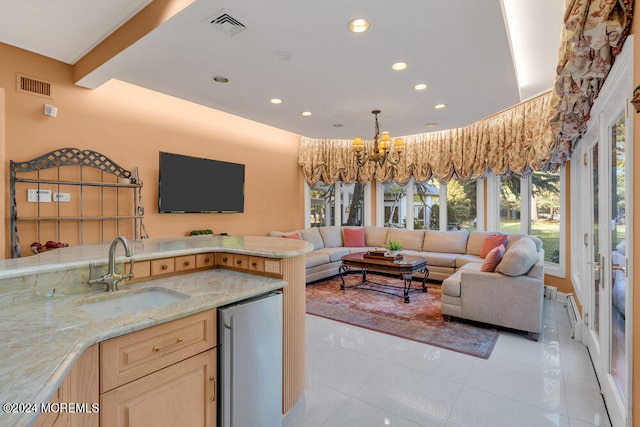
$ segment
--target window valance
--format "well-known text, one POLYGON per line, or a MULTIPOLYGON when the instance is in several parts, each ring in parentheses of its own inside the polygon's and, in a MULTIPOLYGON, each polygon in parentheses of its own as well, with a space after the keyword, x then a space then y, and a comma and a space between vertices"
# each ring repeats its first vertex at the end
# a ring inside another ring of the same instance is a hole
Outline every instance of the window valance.
MULTIPOLYGON (((404 184, 412 177, 421 182, 429 180, 432 176, 445 183, 454 175, 463 180, 476 176, 482 177, 490 170, 497 174, 508 176, 515 172, 526 176, 535 170, 555 169, 568 158, 570 147, 558 143, 549 126, 549 120, 553 112, 551 108, 551 93, 547 93, 465 127, 402 137, 406 145, 402 160, 398 165, 386 165, 382 168, 369 164, 359 170, 349 140, 300 138, 299 163, 306 181, 312 186, 319 181, 330 184, 336 181, 365 183, 374 179, 386 183, 393 181, 404 184)), ((373 150, 373 140, 364 142, 368 150, 373 150)))

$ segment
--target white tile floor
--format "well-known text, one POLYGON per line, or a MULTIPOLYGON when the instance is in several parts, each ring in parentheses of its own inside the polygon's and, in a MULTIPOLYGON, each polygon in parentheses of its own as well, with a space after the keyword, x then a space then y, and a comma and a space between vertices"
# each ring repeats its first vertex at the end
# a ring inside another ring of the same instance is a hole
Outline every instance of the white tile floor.
POLYGON ((610 426, 587 351, 583 345, 572 340, 567 314, 561 302, 544 300, 544 329, 538 342, 529 341, 525 336, 502 331, 490 358, 485 360, 344 324, 307 314, 307 383, 304 395, 290 412, 284 422, 285 427, 333 426, 338 427, 408 426, 533 427, 557 426, 570 427, 610 426))

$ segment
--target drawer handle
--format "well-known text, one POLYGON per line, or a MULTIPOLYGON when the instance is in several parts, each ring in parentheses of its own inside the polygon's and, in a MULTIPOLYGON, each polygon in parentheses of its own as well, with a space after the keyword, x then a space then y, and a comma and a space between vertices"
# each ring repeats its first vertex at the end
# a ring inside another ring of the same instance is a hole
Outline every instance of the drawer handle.
POLYGON ((181 344, 183 341, 183 339, 182 338, 178 338, 176 341, 176 343, 162 348, 158 346, 154 346, 152 350, 154 351, 152 352, 158 352, 162 350, 166 349, 175 345, 181 344))
POLYGON ((222 261, 226 263, 228 260, 225 256, 222 260, 222 261))
POLYGON ((188 267, 190 265, 190 261, 185 261, 183 265, 186 267, 188 267))
POLYGON ((211 375, 209 379, 213 384, 213 394, 210 398, 210 401, 214 402, 216 399, 216 383, 215 376, 211 375))
POLYGON ((167 264, 163 264, 161 267, 162 270, 166 270, 168 269, 168 265, 167 264))
POLYGON ((242 260, 238 260, 235 262, 239 265, 243 264, 242 263, 242 260))
POLYGON ((208 257, 204 259, 204 263, 208 264, 209 262, 210 264, 210 257, 209 259, 208 257))

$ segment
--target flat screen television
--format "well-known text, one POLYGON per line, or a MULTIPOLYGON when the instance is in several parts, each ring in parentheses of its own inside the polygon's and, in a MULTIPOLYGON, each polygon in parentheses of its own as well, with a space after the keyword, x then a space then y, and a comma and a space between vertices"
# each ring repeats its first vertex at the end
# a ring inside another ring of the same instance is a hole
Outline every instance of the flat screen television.
POLYGON ((244 213, 244 177, 245 165, 163 152, 159 152, 159 199, 158 204, 160 213, 244 213))

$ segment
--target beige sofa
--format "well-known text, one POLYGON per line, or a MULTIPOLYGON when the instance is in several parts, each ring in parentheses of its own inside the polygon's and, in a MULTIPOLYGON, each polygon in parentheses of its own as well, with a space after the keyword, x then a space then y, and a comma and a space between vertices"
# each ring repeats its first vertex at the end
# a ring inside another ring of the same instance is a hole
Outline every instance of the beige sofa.
MULTIPOLYGON (((537 339, 541 329, 544 288, 543 280, 544 253, 541 240, 532 236, 527 236, 533 243, 538 257, 534 266, 523 273, 515 276, 497 272, 486 273, 479 270, 484 260, 480 255, 487 232, 409 230, 370 226, 364 227, 364 246, 344 247, 343 229, 360 227, 325 226, 287 232, 272 231, 269 236, 280 236, 296 233, 304 240, 313 244, 314 250, 306 255, 306 282, 309 283, 339 274, 342 256, 349 254, 383 247, 391 240, 399 240, 403 242, 402 254, 426 258, 429 271, 429 280, 442 281, 442 313, 446 320, 456 317, 527 331, 531 339, 537 339)), ((524 236, 519 234, 507 234, 505 258, 515 243, 524 236)))

